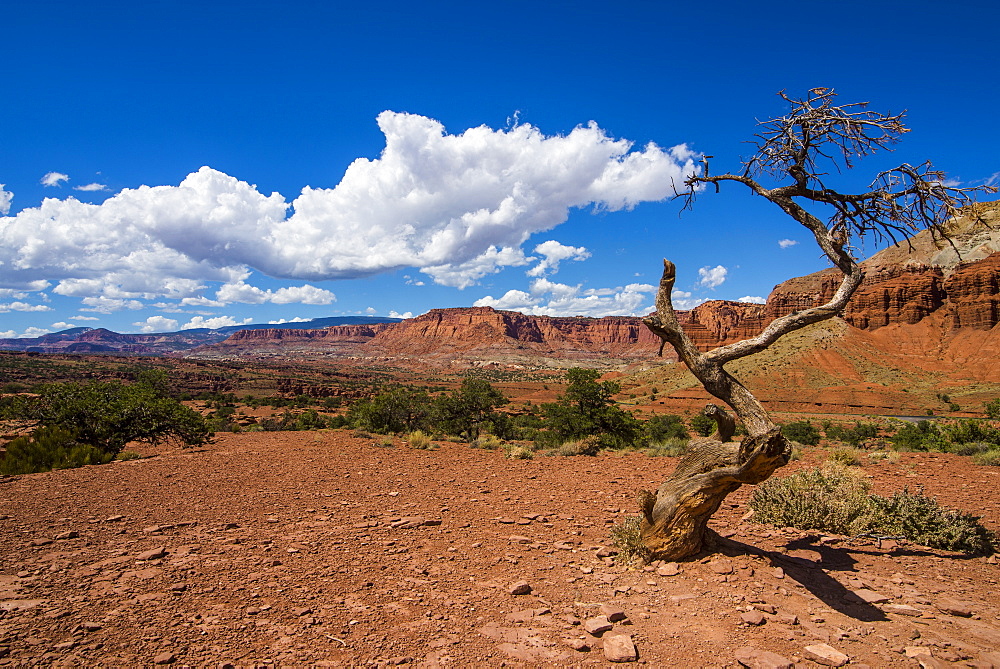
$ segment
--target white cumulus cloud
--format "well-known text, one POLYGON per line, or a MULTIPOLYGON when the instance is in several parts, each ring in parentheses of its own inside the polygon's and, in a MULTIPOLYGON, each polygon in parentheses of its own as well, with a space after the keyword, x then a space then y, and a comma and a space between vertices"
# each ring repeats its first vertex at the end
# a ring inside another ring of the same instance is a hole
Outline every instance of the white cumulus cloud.
POLYGON ((790 239, 782 239, 778 241, 779 247, 783 249, 791 247, 796 245, 800 242, 790 239))
POLYGON ((738 299, 738 302, 758 304, 766 304, 766 299, 762 297, 758 296, 745 296, 738 299))
POLYGON ((74 186, 73 189, 79 191, 89 192, 100 191, 104 191, 108 190, 106 185, 94 182, 84 185, 78 186, 74 186))
POLYGON ((248 317, 243 319, 242 321, 238 321, 227 315, 208 318, 201 316, 195 316, 188 322, 181 326, 181 330, 206 328, 211 329, 248 324, 252 322, 252 318, 248 317))
POLYGON ((9 213, 13 198, 13 193, 8 191, 4 190, 4 184, 0 183, 0 214, 5 215, 9 213))
POLYGON ((73 316, 69 317, 69 320, 88 321, 97 321, 101 320, 97 317, 85 316, 79 315, 77 316, 73 316))
POLYGON ((678 289, 674 289, 671 293, 671 302, 676 309, 685 310, 689 310, 707 301, 707 298, 701 297, 694 297, 692 293, 678 289))
POLYGON ((299 317, 295 317, 291 319, 285 319, 271 320, 267 322, 270 324, 275 324, 294 323, 307 322, 313 319, 299 317))
POLYGON ((612 315, 644 315, 650 311, 651 294, 655 292, 655 287, 647 284, 630 284, 623 287, 599 289, 583 289, 581 285, 572 285, 553 282, 544 278, 538 278, 531 282, 529 291, 511 290, 500 297, 486 296, 476 301, 473 306, 489 306, 495 309, 517 311, 526 314, 552 316, 581 316, 600 317, 612 315))
POLYGON ((713 289, 725 282, 728 272, 727 268, 721 265, 714 267, 703 267, 698 270, 699 278, 697 285, 713 289))
MULTIPOLYGON (((483 126, 450 135, 438 121, 414 114, 382 112, 376 120, 385 137, 385 147, 378 159, 357 158, 333 188, 306 188, 289 204, 280 193, 263 194, 253 185, 205 166, 175 185, 125 189, 99 204, 52 198, 10 217, 0 217, 0 255, 6 287, 18 288, 38 279, 54 280, 60 294, 112 300, 181 299, 200 296, 207 282, 238 284, 254 269, 276 278, 315 280, 362 277, 412 266, 441 284, 462 288, 506 266, 527 264, 521 245, 532 235, 565 222, 571 209, 585 207, 607 210, 629 209, 644 201, 663 200, 696 169, 697 156, 683 144, 666 150, 652 143, 636 150, 628 140, 611 138, 594 123, 552 137, 527 124, 496 130, 483 126)), ((69 176, 51 171, 41 181, 57 186, 69 176)), ((306 299, 326 299, 331 295, 312 293, 306 299)), ((542 260, 548 272, 557 259, 542 260)), ((292 301, 295 292, 279 297, 292 301)))
POLYGON ((35 305, 19 301, 16 301, 8 303, 0 303, 0 313, 11 312, 9 311, 30 312, 36 312, 53 311, 52 307, 45 305, 35 305))
POLYGON ((133 325, 139 327, 141 332, 145 333, 164 332, 168 332, 177 331, 179 322, 177 320, 161 316, 150 316, 144 321, 134 322, 133 325))
POLYGON ((392 310, 388 313, 390 318, 407 319, 413 318, 413 315, 411 311, 408 311, 401 313, 392 310))
POLYGON ((44 186, 48 187, 57 186, 64 182, 69 180, 69 175, 62 173, 53 171, 47 173, 40 179, 40 183, 44 186))
POLYGON ((562 244, 554 240, 550 240, 537 245, 533 252, 543 256, 542 260, 535 266, 528 270, 526 274, 533 277, 541 277, 556 273, 562 260, 582 261, 592 256, 585 247, 575 247, 562 244))

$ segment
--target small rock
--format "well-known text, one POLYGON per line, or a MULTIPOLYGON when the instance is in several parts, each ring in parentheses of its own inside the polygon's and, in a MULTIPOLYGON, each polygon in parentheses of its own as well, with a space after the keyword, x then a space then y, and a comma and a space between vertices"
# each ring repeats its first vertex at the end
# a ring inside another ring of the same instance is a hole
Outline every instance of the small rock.
POLYGON ((620 634, 604 639, 603 647, 605 658, 611 662, 632 662, 638 659, 638 652, 630 635, 624 634, 620 634))
POLYGON ((526 581, 522 580, 511 583, 508 587, 509 594, 514 595, 525 595, 532 592, 532 586, 526 581))
POLYGON ((827 666, 838 667, 846 665, 850 660, 849 656, 824 643, 804 647, 803 652, 805 657, 819 664, 827 666))
POLYGON ((933 656, 932 649, 928 646, 905 646, 903 651, 907 658, 915 658, 919 655, 924 655, 933 656))
POLYGON ((710 570, 716 574, 725 575, 733 573, 733 565, 727 561, 714 561, 708 565, 710 570))
POLYGON ((71 530, 56 535, 56 540, 66 540, 76 538, 80 537, 79 536, 78 532, 71 530))
POLYGON ((890 604, 883 607, 883 610, 888 613, 913 617, 917 617, 921 615, 922 611, 914 607, 908 605, 890 604))
POLYGON ((889 598, 866 588, 859 588, 861 589, 852 590, 849 595, 850 596, 869 604, 874 604, 883 603, 889 601, 889 598))
POLYGON ((601 558, 609 558, 617 555, 618 551, 617 550, 605 547, 600 547, 596 553, 596 557, 601 558))
POLYGON ((38 547, 49 545, 53 542, 51 539, 45 538, 33 539, 30 545, 38 547))
POLYGON ((678 575, 680 571, 678 563, 674 562, 668 562, 655 570, 658 575, 666 577, 678 575))
POLYGON ((769 614, 773 615, 777 613, 777 609, 774 605, 763 603, 756 603, 752 606, 759 611, 769 614))
POLYGON ((125 519, 125 516, 121 515, 114 515, 109 517, 103 522, 118 522, 125 519))
POLYGON ((943 598, 935 603, 936 608, 945 613, 961 617, 971 617, 973 613, 972 609, 967 603, 948 598, 943 598))
POLYGON ((173 663, 176 659, 175 655, 171 652, 167 651, 156 655, 153 659, 153 663, 159 665, 169 664, 173 663))
POLYGON ((608 604, 602 604, 599 611, 611 622, 619 622, 627 619, 627 615, 625 614, 624 610, 616 606, 608 604))
POLYGON ((606 616, 597 616, 584 621, 582 625, 584 630, 595 637, 613 629, 613 625, 606 616))
POLYGON ((533 541, 528 537, 520 535, 512 535, 508 538, 511 543, 522 544, 529 544, 533 541))
POLYGON ((568 638, 564 640, 565 645, 574 650, 581 652, 586 652, 590 650, 590 646, 583 639, 575 638, 568 638))
POLYGON ((779 567, 775 567, 772 571, 772 575, 777 579, 781 579, 785 578, 785 573, 783 568, 779 567))
POLYGON ((794 663, 784 657, 769 651, 764 651, 751 647, 744 647, 736 650, 735 660, 748 669, 794 669, 794 663))
POLYGON ((158 548, 151 549, 137 555, 135 559, 141 561, 146 561, 158 559, 165 557, 167 553, 166 549, 163 547, 156 547, 158 548))
POLYGON ((791 626, 797 625, 799 624, 799 620, 797 616, 793 614, 784 613, 777 616, 777 621, 783 624, 791 626))
POLYGON ((97 631, 103 628, 102 624, 96 622, 88 621, 83 623, 79 626, 83 629, 88 632, 92 632, 97 631))
POLYGON ((765 616, 760 611, 755 610, 747 612, 741 614, 741 619, 744 623, 755 626, 763 625, 766 620, 765 616))

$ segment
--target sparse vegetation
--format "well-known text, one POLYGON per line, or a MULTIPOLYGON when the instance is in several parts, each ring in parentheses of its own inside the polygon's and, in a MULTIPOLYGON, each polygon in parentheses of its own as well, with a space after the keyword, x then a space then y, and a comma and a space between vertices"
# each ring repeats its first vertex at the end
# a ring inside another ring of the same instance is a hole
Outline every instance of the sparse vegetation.
POLYGON ((791 441, 805 445, 814 446, 819 444, 821 437, 820 433, 811 422, 803 420, 787 423, 781 426, 781 431, 785 438, 791 441))
POLYGON ((781 526, 790 526, 805 530, 819 530, 849 535, 868 533, 904 537, 910 541, 935 548, 978 554, 991 551, 994 539, 975 516, 944 508, 920 491, 914 494, 905 489, 888 498, 870 494, 870 483, 861 472, 838 463, 827 463, 823 467, 764 482, 755 491, 750 502, 756 521, 781 526))
POLYGON ((829 456, 829 461, 841 464, 847 466, 859 466, 861 463, 861 451, 855 448, 849 447, 840 447, 832 450, 829 456))
MULTIPOLYGON (((109 461, 130 442, 137 441, 155 444, 172 438, 186 445, 195 446, 208 442, 211 432, 201 415, 166 395, 158 374, 133 384, 124 384, 120 382, 56 383, 40 386, 37 395, 4 396, 0 402, 0 417, 23 420, 35 425, 36 433, 29 441, 17 444, 37 454, 48 449, 53 449, 53 463, 50 467, 62 468, 68 462, 91 463, 97 461, 109 461), (89 450, 93 449, 100 454, 100 458, 89 450), (43 432, 37 432, 43 428, 51 428, 43 432)), ((49 466, 43 457, 39 466, 49 466)))
POLYGON ((641 539, 640 532, 641 516, 628 516, 615 523, 610 532, 610 536, 612 543, 618 551, 615 561, 628 565, 640 560, 646 562, 648 555, 648 551, 641 539))
POLYGON ((418 429, 407 436, 407 443, 411 449, 427 450, 433 448, 433 444, 431 436, 418 429))
POLYGON ((42 426, 29 435, 16 438, 7 444, 5 457, 0 462, 0 475, 16 475, 79 467, 94 464, 106 464, 114 458, 113 454, 89 444, 79 442, 74 433, 59 426, 42 426))

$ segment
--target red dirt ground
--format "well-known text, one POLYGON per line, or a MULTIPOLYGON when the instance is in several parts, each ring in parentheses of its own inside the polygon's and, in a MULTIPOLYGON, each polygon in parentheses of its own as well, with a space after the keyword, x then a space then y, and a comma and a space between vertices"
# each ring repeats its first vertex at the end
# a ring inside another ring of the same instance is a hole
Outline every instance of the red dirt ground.
MULTIPOLYGON (((416 665, 453 667, 607 665, 603 646, 608 639, 628 634, 638 651, 638 663, 658 667, 734 667, 746 647, 773 652, 802 667, 817 666, 806 649, 824 643, 849 656, 853 667, 1000 666, 1000 571, 995 558, 971 558, 924 548, 771 528, 743 520, 750 488, 734 494, 712 522, 731 542, 719 552, 680 564, 676 576, 668 566, 626 567, 599 556, 615 519, 635 513, 634 491, 656 487, 677 461, 634 453, 507 460, 501 454, 448 443, 433 451, 378 447, 345 431, 224 434, 201 451, 160 449, 147 459, 0 480, 0 665, 135 666, 147 665, 326 666, 416 665), (601 637, 587 633, 581 622, 619 612, 627 616, 601 637), (524 579, 531 594, 511 595, 508 586, 524 579)), ((920 483, 945 505, 976 512, 993 531, 1000 529, 1000 468, 977 467, 957 455, 902 454, 900 462, 864 465, 881 494, 920 483)), ((777 475, 821 462, 819 448, 777 475)))

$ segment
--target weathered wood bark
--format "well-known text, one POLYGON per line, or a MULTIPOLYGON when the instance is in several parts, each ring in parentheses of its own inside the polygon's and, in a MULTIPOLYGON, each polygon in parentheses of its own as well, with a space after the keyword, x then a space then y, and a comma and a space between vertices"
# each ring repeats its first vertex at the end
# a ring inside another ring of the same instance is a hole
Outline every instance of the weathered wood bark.
POLYGON ((970 201, 969 192, 993 188, 953 188, 929 163, 916 167, 906 164, 878 174, 869 191, 853 194, 840 192, 825 185, 829 173, 821 163, 832 163, 837 171, 853 168, 853 160, 890 147, 906 131, 901 114, 880 114, 866 109, 866 102, 835 106, 833 89, 815 88, 806 99, 798 100, 779 94, 793 106, 789 114, 760 124, 756 153, 744 163, 743 173, 710 176, 706 156, 703 171, 686 179, 687 192, 680 195, 689 207, 702 186, 736 182, 779 207, 784 213, 809 230, 826 257, 843 273, 843 280, 829 302, 775 319, 757 336, 703 353, 697 350, 680 325, 670 300, 675 280, 675 266, 666 260, 656 300, 656 313, 644 319, 644 324, 675 350, 681 360, 709 392, 732 408, 746 428, 747 435, 740 443, 727 443, 732 434, 721 408, 710 408, 705 414, 717 417, 720 440, 695 440, 673 473, 655 493, 643 493, 641 536, 651 559, 680 559, 700 552, 705 544, 708 522, 726 496, 744 484, 759 484, 789 460, 790 447, 757 398, 724 368, 726 363, 762 351, 787 333, 838 315, 865 277, 850 250, 853 239, 868 235, 895 240, 925 228, 944 235, 943 222, 970 201), (801 204, 823 207, 832 214, 825 223, 801 204), (756 178, 760 174, 786 183, 767 189, 756 178))

